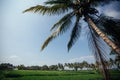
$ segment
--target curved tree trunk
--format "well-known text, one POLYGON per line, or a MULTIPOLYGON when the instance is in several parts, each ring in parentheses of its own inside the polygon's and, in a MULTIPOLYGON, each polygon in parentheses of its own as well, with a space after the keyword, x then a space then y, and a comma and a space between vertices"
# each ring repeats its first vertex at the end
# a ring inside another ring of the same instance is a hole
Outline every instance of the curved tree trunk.
POLYGON ((106 42, 109 46, 119 54, 120 54, 120 48, 111 40, 99 29, 91 19, 87 16, 86 18, 88 23, 92 28, 93 29, 94 29, 99 36, 106 42))
MULTIPOLYGON (((89 16, 85 16, 86 19, 88 23, 91 26, 92 29, 95 30, 95 31, 112 49, 115 50, 117 53, 120 54, 120 48, 110 39, 97 27, 96 24, 94 23, 91 18, 89 18, 89 16)), ((106 72, 106 69, 104 69, 104 66, 105 66, 103 61, 101 60, 101 63, 104 70, 103 69, 104 77, 105 77, 105 80, 110 80, 110 78, 108 76, 106 72)), ((102 56, 99 54, 99 56, 102 56)), ((101 57, 100 57, 101 58, 101 57)))
MULTIPOLYGON (((110 76, 107 68, 104 61, 103 62, 102 56, 100 52, 99 48, 97 48, 97 45, 96 47, 98 51, 98 53, 100 60, 101 65, 99 67, 103 74, 105 80, 110 80, 110 76)), ((97 27, 91 19, 87 16, 85 16, 88 23, 91 27, 91 28, 95 30, 98 35, 102 38, 107 37, 107 36, 106 37, 104 33, 101 33, 103 32, 98 29, 100 28, 97 28, 97 27), (105 36, 100 36, 103 35, 105 36)), ((107 39, 108 39, 109 38, 107 38, 107 39)))
POLYGON ((98 48, 100 60, 101 64, 100 67, 102 71, 103 75, 105 79, 106 80, 111 80, 110 77, 110 75, 106 65, 105 66, 105 62, 102 60, 102 56, 99 50, 98 48))

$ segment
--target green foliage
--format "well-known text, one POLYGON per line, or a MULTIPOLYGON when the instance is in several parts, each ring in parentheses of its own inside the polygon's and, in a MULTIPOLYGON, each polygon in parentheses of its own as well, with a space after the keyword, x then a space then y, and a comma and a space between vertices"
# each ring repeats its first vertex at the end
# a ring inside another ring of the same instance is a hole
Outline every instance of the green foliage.
POLYGON ((18 70, 24 70, 25 68, 25 66, 23 65, 19 65, 17 66, 18 70))
POLYGON ((91 72, 95 73, 93 71, 89 72, 90 71, 77 71, 79 72, 71 71, 35 71, 29 70, 31 71, 27 70, 23 71, 24 70, 21 71, 7 71, 7 73, 5 73, 5 80, 11 80, 9 79, 16 80, 57 80, 55 79, 60 80, 80 80, 78 79, 86 80, 93 79, 91 80, 96 80, 97 78, 102 79, 102 77, 98 74, 91 74, 91 72))
POLYGON ((42 70, 49 70, 49 67, 47 65, 43 65, 41 69, 42 70))
POLYGON ((49 70, 56 70, 54 71, 58 70, 58 66, 56 65, 51 65, 50 67, 49 65, 49 70))
MULTIPOLYGON (((60 80, 103 80, 102 76, 94 71, 90 71, 84 70, 86 71, 82 70, 84 71, 76 71, 78 72, 74 71, 42 71, 36 70, 38 71, 34 70, 18 70, 16 71, 0 71, 0 80, 57 80, 55 79, 60 80)), ((112 78, 110 79, 115 80, 119 80, 119 78, 120 72, 115 70, 111 70, 110 73, 111 71, 112 78)))
POLYGON ((64 65, 60 63, 58 63, 58 69, 60 70, 64 70, 64 65))
POLYGON ((1 63, 0 66, 0 70, 13 70, 14 66, 12 64, 8 63, 1 63))
POLYGON ((5 71, 0 71, 0 80, 3 80, 5 77, 5 71))

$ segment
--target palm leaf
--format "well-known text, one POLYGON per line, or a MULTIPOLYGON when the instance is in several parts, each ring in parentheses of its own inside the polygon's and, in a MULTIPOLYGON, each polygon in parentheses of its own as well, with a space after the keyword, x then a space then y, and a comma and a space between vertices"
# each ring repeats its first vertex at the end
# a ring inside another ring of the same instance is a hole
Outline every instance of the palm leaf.
POLYGON ((52 33, 47 39, 46 39, 41 48, 42 51, 49 43, 50 42, 55 38, 61 34, 65 32, 67 32, 65 31, 69 29, 71 24, 72 24, 71 18, 66 20, 52 33))
POLYGON ((56 23, 55 23, 51 29, 52 30, 56 28, 57 27, 58 27, 66 21, 70 19, 74 16, 74 12, 69 13, 67 14, 56 23))
POLYGON ((120 19, 114 19, 114 18, 103 15, 102 14, 99 18, 99 21, 98 19, 96 23, 99 27, 99 29, 100 27, 102 31, 108 35, 111 36, 112 40, 119 46, 120 46, 120 19))
POLYGON ((49 0, 44 3, 46 4, 51 4, 49 5, 56 4, 72 4, 72 0, 49 0))
POLYGON ((73 27, 70 39, 68 43, 68 52, 75 43, 78 39, 80 35, 81 29, 80 22, 79 24, 80 16, 78 16, 77 15, 76 20, 74 27, 73 27))
POLYGON ((90 51, 91 49, 97 63, 100 63, 98 65, 100 70, 104 77, 105 77, 105 76, 109 78, 109 73, 105 62, 109 61, 108 60, 107 54, 106 54, 109 49, 109 48, 104 42, 94 31, 94 30, 91 29, 91 27, 89 27, 88 37, 86 38, 88 38, 88 42, 90 49, 90 51))
POLYGON ((51 14, 55 15, 53 14, 61 14, 66 12, 70 9, 66 6, 68 5, 60 4, 55 4, 57 5, 49 6, 45 6, 39 5, 29 8, 24 11, 23 12, 23 13, 28 12, 40 13, 44 15, 45 14, 53 15, 51 14))
POLYGON ((49 43, 50 42, 57 36, 58 32, 53 32, 45 41, 41 48, 42 51, 49 43))

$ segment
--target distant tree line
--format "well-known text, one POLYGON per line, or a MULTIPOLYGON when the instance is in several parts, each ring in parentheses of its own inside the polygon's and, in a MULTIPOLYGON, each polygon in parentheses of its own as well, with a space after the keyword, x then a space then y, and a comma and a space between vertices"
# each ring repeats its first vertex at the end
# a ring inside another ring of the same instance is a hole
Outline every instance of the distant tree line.
POLYGON ((14 64, 6 63, 1 63, 0 66, 0 70, 12 70, 16 67, 12 65, 14 64))
MULTIPOLYGON (((58 70, 62 70, 60 71, 67 70, 72 70, 76 71, 81 70, 86 70, 84 69, 89 70, 97 70, 99 65, 99 63, 98 62, 94 63, 88 63, 87 61, 83 61, 83 62, 78 63, 80 62, 68 63, 63 63, 65 64, 60 63, 56 64, 58 65, 53 65, 47 66, 49 65, 37 66, 27 66, 21 65, 13 66, 13 64, 7 63, 1 63, 0 66, 0 70, 56 70, 54 71, 58 70)), ((116 63, 114 59, 113 61, 110 57, 110 60, 106 62, 106 66, 110 68, 108 69, 120 69, 120 60, 115 60, 117 61, 116 63)))

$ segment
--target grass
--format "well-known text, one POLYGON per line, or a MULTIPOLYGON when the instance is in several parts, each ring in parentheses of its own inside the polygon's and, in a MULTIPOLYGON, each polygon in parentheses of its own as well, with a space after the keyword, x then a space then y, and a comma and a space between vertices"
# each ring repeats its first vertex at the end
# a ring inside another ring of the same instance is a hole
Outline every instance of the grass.
MULTIPOLYGON (((0 71, 0 80, 103 80, 102 76, 94 71, 47 71, 31 70, 18 70, 14 71, 15 70, 11 71, 0 71)), ((115 71, 113 71, 115 72, 111 74, 114 75, 115 75, 113 79, 114 80, 120 80, 118 77, 120 74, 119 72, 115 71)))

